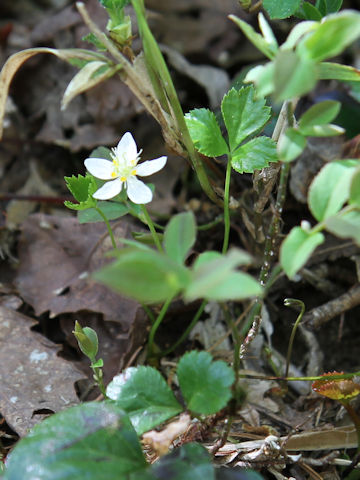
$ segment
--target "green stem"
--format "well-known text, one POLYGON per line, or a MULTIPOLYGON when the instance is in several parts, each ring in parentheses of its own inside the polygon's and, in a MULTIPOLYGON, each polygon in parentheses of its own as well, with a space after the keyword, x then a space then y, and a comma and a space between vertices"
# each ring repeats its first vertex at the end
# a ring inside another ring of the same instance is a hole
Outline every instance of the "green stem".
POLYGON ((155 244, 160 253, 163 253, 163 248, 161 244, 160 240, 153 223, 151 218, 145 206, 146 205, 141 205, 141 208, 147 223, 155 244))
POLYGON ((227 251, 229 242, 230 224, 230 213, 229 206, 230 198, 229 200, 230 195, 230 191, 231 169, 232 171, 231 162, 231 156, 229 153, 227 163, 225 183, 224 194, 224 226, 225 224, 224 232, 224 236, 222 252, 224 255, 227 251))
POLYGON ((99 367, 94 367, 91 363, 91 368, 92 368, 94 373, 93 377, 99 389, 104 397, 104 398, 108 398, 107 396, 105 387, 103 381, 103 372, 101 368, 99 367))
POLYGON ((101 209, 96 206, 94 208, 97 212, 103 219, 105 223, 114 249, 117 249, 117 247, 112 229, 108 220, 104 213, 103 213, 101 209))
MULTIPOLYGON (((233 387, 235 394, 238 390, 238 385, 240 377, 239 371, 240 369, 240 351, 242 340, 236 325, 231 316, 228 309, 227 305, 221 304, 224 314, 225 320, 231 330, 233 338, 234 345, 233 366, 234 373, 235 377, 235 381, 233 387)), ((235 395, 235 401, 237 401, 237 395, 235 395)))
POLYGON ((203 301, 200 306, 196 313, 191 322, 185 330, 177 341, 170 347, 166 350, 160 353, 160 356, 164 356, 167 355, 173 351, 182 343, 183 343, 197 323, 201 316, 207 304, 207 300, 203 300, 203 301))
POLYGON ((173 298, 174 297, 170 297, 163 305, 159 314, 151 328, 149 335, 148 344, 148 358, 153 356, 154 337, 169 307, 173 298))
POLYGON ((149 74, 154 84, 154 89, 159 90, 159 83, 166 93, 167 101, 170 106, 172 115, 180 134, 179 141, 183 143, 189 156, 191 162, 197 174, 200 183, 204 191, 215 203, 219 203, 219 200, 211 186, 203 164, 195 149, 185 122, 184 115, 170 74, 163 56, 157 43, 146 21, 144 10, 144 6, 142 0, 132 0, 132 4, 135 12, 147 62, 150 67, 151 74, 149 74))
POLYGON ((305 312, 305 305, 302 301, 295 299, 288 298, 284 300, 284 305, 286 306, 299 305, 301 306, 301 310, 294 325, 293 326, 289 342, 286 360, 285 378, 286 376, 287 378, 289 371, 290 361, 292 352, 293 344, 296 332, 297 329, 305 312))

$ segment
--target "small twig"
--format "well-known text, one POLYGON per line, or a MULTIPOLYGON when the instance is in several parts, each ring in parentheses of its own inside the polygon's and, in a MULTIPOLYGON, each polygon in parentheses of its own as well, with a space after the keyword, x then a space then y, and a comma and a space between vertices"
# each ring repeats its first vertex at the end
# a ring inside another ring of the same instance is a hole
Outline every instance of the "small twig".
POLYGON ((360 304, 360 284, 357 284, 347 292, 335 299, 313 309, 304 315, 303 319, 303 323, 306 327, 314 330, 319 328, 333 318, 360 304))

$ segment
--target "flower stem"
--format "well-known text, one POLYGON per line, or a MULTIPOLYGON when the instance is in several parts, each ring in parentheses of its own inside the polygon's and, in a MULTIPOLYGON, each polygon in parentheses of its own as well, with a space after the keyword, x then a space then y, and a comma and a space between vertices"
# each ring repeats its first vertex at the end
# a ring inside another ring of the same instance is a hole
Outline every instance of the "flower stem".
POLYGON ((196 313, 191 322, 185 330, 177 341, 170 347, 166 350, 162 352, 161 352, 160 356, 164 356, 167 355, 173 351, 182 343, 183 343, 197 323, 207 304, 207 300, 203 300, 203 301, 200 306, 196 313))
POLYGON ((94 207, 97 212, 103 219, 105 223, 114 249, 117 249, 117 247, 112 229, 108 220, 104 213, 103 213, 101 209, 96 206, 97 207, 94 207))
POLYGON ((348 401, 344 400, 346 401, 341 401, 342 404, 347 411, 354 424, 356 430, 357 436, 358 445, 357 448, 357 453, 359 453, 360 451, 360 419, 358 415, 351 404, 348 401))
POLYGON ((228 155, 228 160, 227 164, 226 173, 224 193, 224 226, 225 224, 224 232, 224 236, 222 252, 224 255, 227 251, 229 242, 230 224, 229 198, 230 194, 231 167, 231 157, 232 156, 228 155))
POLYGON ((141 208, 147 223, 155 244, 160 253, 163 253, 163 248, 161 244, 160 240, 152 220, 145 206, 146 205, 141 205, 141 208))
POLYGON ((159 314, 151 328, 149 335, 148 344, 148 358, 152 357, 153 355, 153 351, 154 339, 156 332, 160 325, 164 317, 173 298, 174 297, 170 297, 163 305, 159 314))
POLYGON ((297 329, 300 323, 305 312, 305 305, 301 300, 288 298, 284 301, 284 306, 299 305, 301 308, 301 310, 294 325, 293 326, 289 342, 286 360, 285 378, 286 376, 287 378, 289 371, 290 361, 292 352, 293 344, 296 332, 297 329))

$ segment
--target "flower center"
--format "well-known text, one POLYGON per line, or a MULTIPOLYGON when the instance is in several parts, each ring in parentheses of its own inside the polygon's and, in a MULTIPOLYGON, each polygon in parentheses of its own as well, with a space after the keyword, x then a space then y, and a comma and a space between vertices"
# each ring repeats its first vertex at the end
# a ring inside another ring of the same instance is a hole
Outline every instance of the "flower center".
POLYGON ((111 174, 112 178, 120 178, 121 182, 126 182, 129 177, 136 175, 136 168, 134 168, 137 164, 140 152, 135 158, 129 161, 125 157, 125 155, 119 156, 117 151, 113 148, 111 155, 113 162, 113 170, 111 174))

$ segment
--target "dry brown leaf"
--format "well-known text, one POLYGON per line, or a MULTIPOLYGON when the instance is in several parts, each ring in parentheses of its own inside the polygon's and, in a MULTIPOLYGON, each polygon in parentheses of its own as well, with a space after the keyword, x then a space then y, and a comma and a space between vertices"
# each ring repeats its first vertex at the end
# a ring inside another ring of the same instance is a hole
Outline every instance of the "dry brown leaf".
POLYGON ((185 433, 189 427, 191 422, 191 418, 189 414, 185 413, 180 415, 179 419, 167 425, 165 429, 159 432, 153 430, 146 432, 143 436, 143 443, 150 446, 159 456, 165 455, 168 451, 170 446, 176 438, 185 433))
POLYGON ((79 403, 75 392, 74 383, 85 376, 71 363, 57 356, 59 348, 39 333, 29 330, 36 322, 32 319, 12 310, 0 306, 0 411, 12 429, 21 436, 25 435, 30 428, 43 419, 43 412, 55 412, 79 403))
MULTIPOLYGON (((22 233, 19 244, 19 267, 16 279, 16 283, 20 293, 26 302, 33 306, 37 316, 49 310, 52 317, 66 312, 74 312, 86 310, 104 314, 104 319, 118 322, 123 326, 124 332, 128 330, 134 319, 141 310, 139 304, 131 300, 126 299, 111 291, 105 286, 95 283, 90 276, 92 272, 98 269, 108 261, 104 257, 105 252, 111 250, 111 244, 104 223, 92 223, 80 225, 75 217, 64 218, 40 214, 29 216, 22 226, 22 233)), ((115 234, 119 237, 128 237, 132 228, 130 222, 125 218, 116 224, 115 234)))

